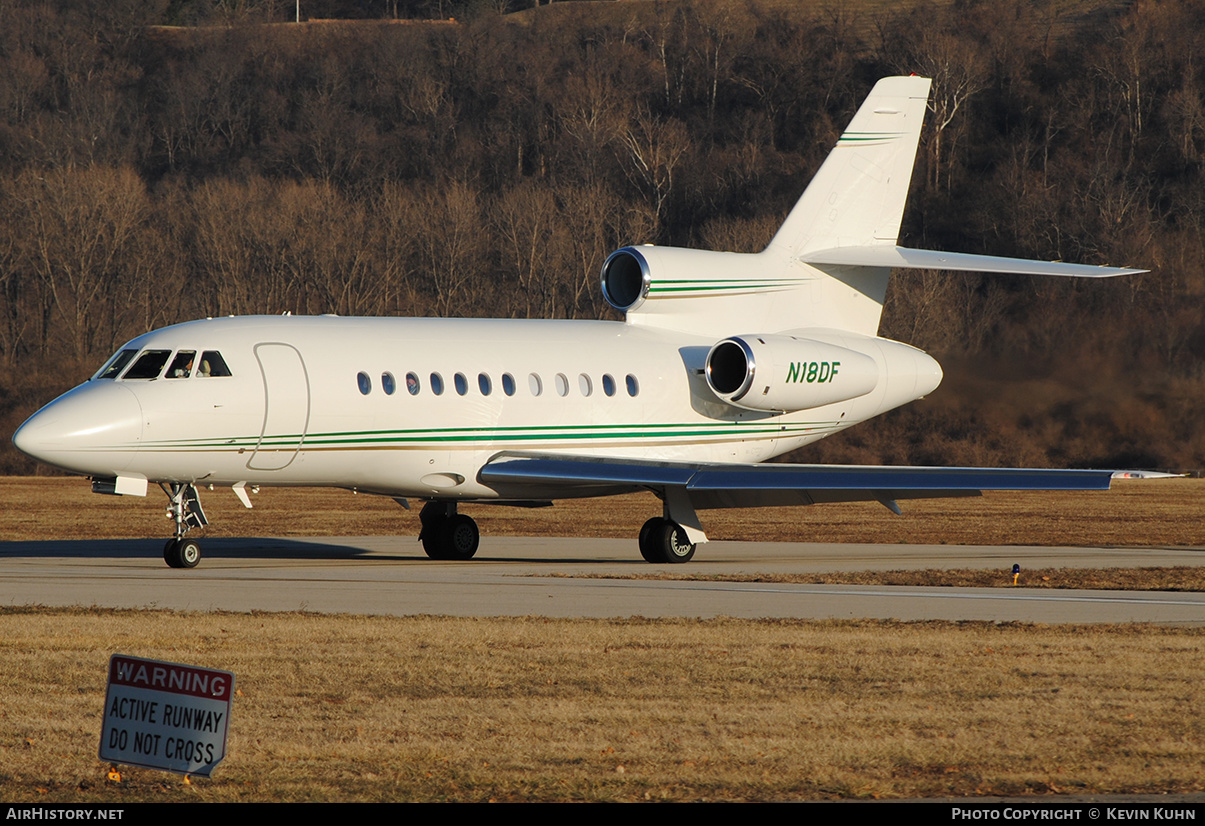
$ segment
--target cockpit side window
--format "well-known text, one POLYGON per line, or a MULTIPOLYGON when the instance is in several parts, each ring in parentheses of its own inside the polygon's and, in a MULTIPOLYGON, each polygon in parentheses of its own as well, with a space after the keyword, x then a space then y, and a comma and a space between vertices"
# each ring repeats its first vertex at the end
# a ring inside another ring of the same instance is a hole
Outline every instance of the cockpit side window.
POLYGON ((197 369, 197 375, 201 377, 230 377, 232 374, 221 355, 218 351, 204 351, 197 369))
POLYGON ((140 379, 154 379, 158 377, 171 354, 171 350, 145 350, 138 358, 132 367, 121 377, 125 380, 140 379))
POLYGON ((177 354, 167 371, 166 378, 187 378, 192 374, 194 366, 196 352, 181 350, 177 354))
POLYGON ((110 360, 97 374, 94 378, 101 379, 116 379, 121 372, 130 362, 137 353, 137 349, 123 349, 113 356, 110 360))

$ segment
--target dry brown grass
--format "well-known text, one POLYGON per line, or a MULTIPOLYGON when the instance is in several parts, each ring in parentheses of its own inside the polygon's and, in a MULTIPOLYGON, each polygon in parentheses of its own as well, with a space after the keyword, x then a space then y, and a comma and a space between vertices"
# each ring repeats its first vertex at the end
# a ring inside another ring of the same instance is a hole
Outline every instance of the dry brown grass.
POLYGON ((950 587, 1012 587, 1016 585, 1028 588, 1052 589, 1163 591, 1205 591, 1205 568, 1179 566, 1167 568, 1108 569, 1071 568, 1024 570, 1015 583, 1011 574, 998 569, 903 570, 789 574, 712 574, 670 573, 660 569, 648 574, 551 574, 552 577, 617 579, 645 579, 691 581, 749 582, 787 584, 864 585, 950 587))
MULTIPOLYGON (((700 514, 711 539, 765 541, 1082 546, 1205 546, 1205 479, 1118 481, 1111 492, 993 492, 971 499, 903 501, 904 516, 896 516, 878 504, 858 503, 791 508, 704 511, 700 514)), ((85 479, 0 476, 0 541, 76 538, 128 538, 169 536, 171 526, 164 518, 165 497, 154 488, 146 499, 92 495, 85 479)), ((390 499, 329 489, 265 489, 253 499, 256 508, 247 512, 227 489, 203 493, 203 502, 212 525, 206 531, 211 536, 417 535, 417 509, 406 512, 390 499)), ((565 500, 550 508, 532 510, 469 504, 462 509, 479 521, 482 535, 526 535, 634 538, 643 522, 662 507, 650 493, 599 500, 565 500)))
POLYGON ((757 800, 1202 791, 1205 787, 1205 723, 1197 712, 1205 698, 1202 630, 1133 626, 1073 628, 985 624, 761 621, 462 619, 5 609, 0 618, 0 797, 10 802, 457 800, 757 800), (107 658, 113 651, 219 667, 237 674, 230 753, 212 780, 183 785, 177 777, 130 769, 121 785, 108 785, 96 755, 107 658))

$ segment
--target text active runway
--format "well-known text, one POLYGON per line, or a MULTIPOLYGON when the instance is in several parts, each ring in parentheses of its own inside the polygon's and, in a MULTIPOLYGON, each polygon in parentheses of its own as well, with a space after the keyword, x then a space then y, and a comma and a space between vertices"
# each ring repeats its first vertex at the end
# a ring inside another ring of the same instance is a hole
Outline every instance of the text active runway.
POLYGON ((739 574, 970 567, 1001 569, 1002 581, 1015 561, 1025 570, 1043 567, 1092 567, 1198 565, 1205 560, 1201 549, 1121 549, 761 543, 712 543, 691 567, 649 566, 634 556, 630 541, 597 539, 495 538, 479 559, 463 563, 433 562, 424 557, 413 538, 211 539, 204 566, 182 571, 164 567, 154 540, 0 543, 0 604, 241 611, 255 610, 410 615, 604 617, 707 617, 872 618, 910 620, 975 620, 1056 623, 1139 622, 1205 624, 1205 593, 1042 590, 1015 587, 995 589, 769 584, 702 579, 691 581, 608 578, 659 573, 707 578, 739 574))

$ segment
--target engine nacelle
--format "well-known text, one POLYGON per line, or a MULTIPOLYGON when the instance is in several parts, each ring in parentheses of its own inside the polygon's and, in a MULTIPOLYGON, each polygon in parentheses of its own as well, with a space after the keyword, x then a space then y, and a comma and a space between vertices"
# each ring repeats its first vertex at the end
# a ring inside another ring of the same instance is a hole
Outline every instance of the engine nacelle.
POLYGON ((875 359, 865 354, 829 343, 784 335, 744 335, 727 338, 713 345, 706 359, 706 379, 713 392, 721 399, 731 404, 753 410, 790 412, 819 407, 860 397, 874 390, 880 381, 880 371, 875 359))
POLYGON ((612 307, 623 312, 635 309, 647 298, 651 283, 651 269, 646 259, 636 248, 626 247, 611 253, 604 263, 601 273, 602 291, 605 299, 612 307))
POLYGON ((766 262, 759 255, 644 245, 639 247, 625 247, 615 251, 604 262, 601 273, 603 295, 611 306, 626 313, 688 315, 698 318, 714 314, 718 318, 732 313, 734 301, 739 303, 753 296, 761 296, 804 283, 799 277, 765 278, 761 275, 766 262), (723 303, 713 300, 723 296, 723 303))

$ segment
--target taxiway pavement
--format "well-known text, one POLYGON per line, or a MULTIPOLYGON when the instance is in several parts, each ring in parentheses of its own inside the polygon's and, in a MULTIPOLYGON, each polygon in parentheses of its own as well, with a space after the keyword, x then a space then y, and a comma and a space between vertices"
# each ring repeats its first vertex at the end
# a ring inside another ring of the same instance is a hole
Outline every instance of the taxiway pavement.
POLYGON ((344 537, 316 539, 207 538, 202 544, 205 557, 195 570, 167 569, 161 558, 163 540, 0 542, 0 604, 243 611, 256 610, 401 615, 616 617, 874 618, 908 620, 974 620, 1055 623, 1146 622, 1205 625, 1205 593, 1025 589, 1025 571, 1046 567, 1137 567, 1205 564, 1205 549, 1115 548, 1072 548, 716 542, 701 546, 693 562, 682 566, 651 566, 642 561, 629 540, 485 537, 476 559, 466 562, 429 561, 414 537, 344 537), (798 585, 722 581, 724 575, 939 568, 987 568, 999 570, 1004 584, 1014 563, 1022 567, 1022 587, 974 588, 798 585), (657 573, 715 578, 684 581, 621 578, 657 573))

